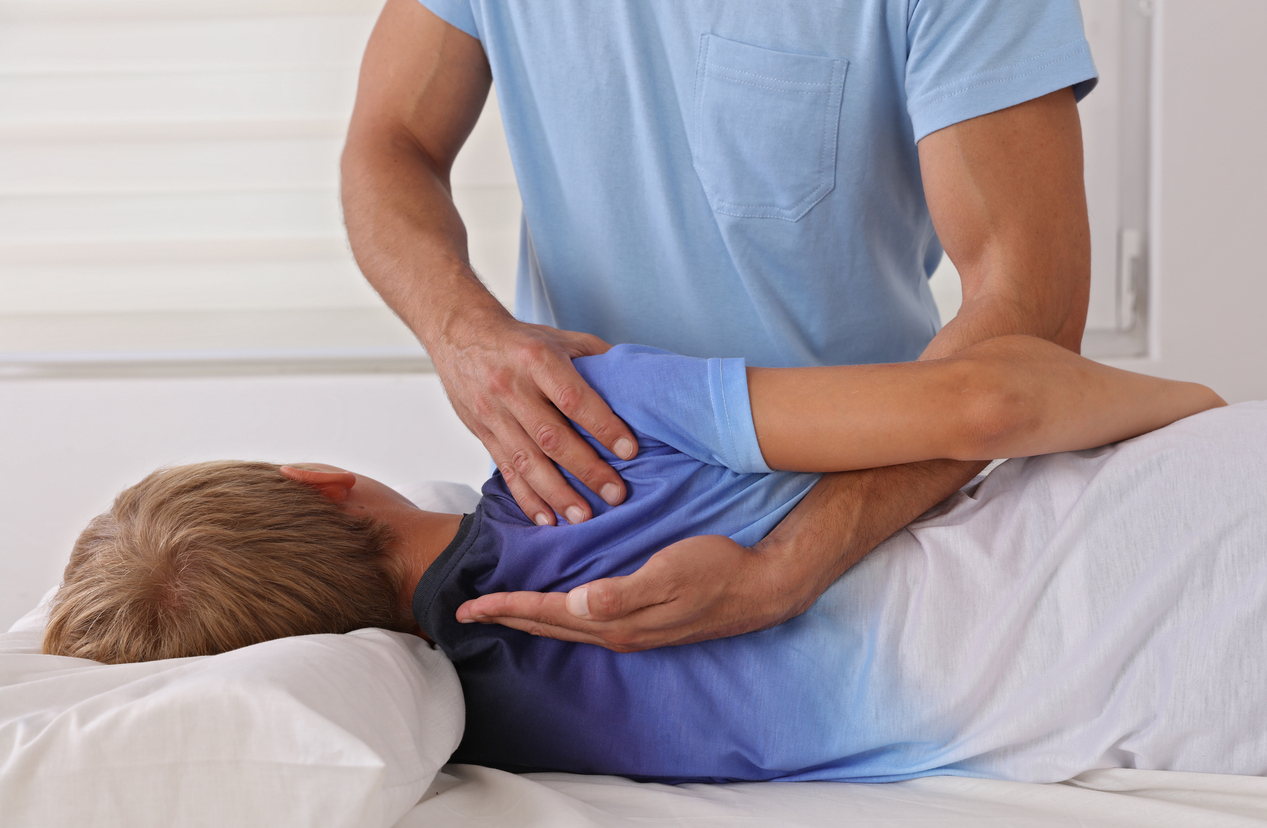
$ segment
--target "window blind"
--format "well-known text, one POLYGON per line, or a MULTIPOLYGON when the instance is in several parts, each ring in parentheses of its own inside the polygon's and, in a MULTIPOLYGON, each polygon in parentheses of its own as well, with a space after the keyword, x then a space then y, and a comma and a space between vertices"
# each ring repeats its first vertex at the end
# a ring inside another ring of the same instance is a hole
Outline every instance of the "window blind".
MULTIPOLYGON (((345 239, 338 195, 338 159, 354 97, 359 61, 382 0, 253 0, 249 2, 0 0, 0 360, 9 374, 86 370, 196 370, 196 366, 289 369, 417 370, 428 365, 421 347, 360 276, 345 239)), ((513 285, 519 217, 518 198, 494 100, 490 104, 453 174, 455 200, 469 224, 473 264, 507 300, 513 285)))

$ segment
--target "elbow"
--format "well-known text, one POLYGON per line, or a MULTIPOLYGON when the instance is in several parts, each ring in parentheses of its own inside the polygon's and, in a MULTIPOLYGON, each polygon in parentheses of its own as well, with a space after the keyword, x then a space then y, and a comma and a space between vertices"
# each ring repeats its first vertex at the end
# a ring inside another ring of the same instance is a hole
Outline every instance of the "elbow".
POLYGON ((954 459, 968 461, 986 461, 1014 456, 1014 449, 1025 434, 1032 433, 1042 418, 1038 403, 1033 394, 1027 393, 1023 382, 1019 382, 1013 366, 990 361, 974 362, 965 372, 958 391, 960 398, 957 408, 961 421, 958 431, 961 437, 954 459))

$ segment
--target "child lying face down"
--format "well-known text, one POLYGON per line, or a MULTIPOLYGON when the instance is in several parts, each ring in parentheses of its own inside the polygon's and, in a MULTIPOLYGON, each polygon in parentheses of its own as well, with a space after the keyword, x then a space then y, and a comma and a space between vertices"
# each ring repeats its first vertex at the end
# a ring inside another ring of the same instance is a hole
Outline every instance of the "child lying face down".
POLYGON ((945 772, 1046 782, 1113 765, 1247 773, 1267 773, 1267 734, 1227 723, 1267 721, 1267 700, 1242 688, 1263 686, 1267 617, 1267 494, 1260 459, 1267 451, 1267 417, 1262 406, 1213 411, 1119 447, 1012 462, 897 535, 838 581, 803 615, 763 632, 628 655, 458 620, 458 607, 484 593, 517 589, 556 593, 637 570, 658 550, 687 538, 708 536, 699 554, 722 561, 763 537, 818 479, 774 468, 842 469, 944 456, 966 459, 1084 448, 1121 439, 1221 403, 1208 389, 1113 371, 1036 340, 1009 336, 944 360, 909 365, 818 369, 746 369, 739 360, 695 360, 626 345, 576 365, 640 437, 638 458, 616 462, 631 496, 618 508, 591 497, 595 518, 579 525, 537 526, 523 516, 498 476, 487 482, 478 510, 466 516, 423 513, 384 485, 333 467, 212 464, 158 472, 121 495, 110 513, 94 521, 76 546, 45 637, 48 652, 116 661, 213 653, 278 636, 378 626, 427 634, 452 659, 462 680, 469 717, 457 759, 516 769, 550 769, 660 779, 845 779, 881 781, 945 772))

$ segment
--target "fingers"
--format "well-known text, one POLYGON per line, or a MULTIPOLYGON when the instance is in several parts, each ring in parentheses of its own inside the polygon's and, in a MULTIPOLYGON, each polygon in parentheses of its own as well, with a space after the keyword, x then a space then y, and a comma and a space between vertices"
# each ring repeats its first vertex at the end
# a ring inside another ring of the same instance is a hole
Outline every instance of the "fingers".
POLYGON ((486 617, 503 617, 518 616, 581 629, 586 622, 607 622, 617 620, 640 610, 668 603, 673 598, 667 580, 658 575, 656 565, 652 562, 631 575, 600 579, 577 587, 566 593, 543 593, 533 592, 491 593, 464 603, 458 610, 458 621, 482 621, 486 617), (547 602, 542 596, 563 596, 550 598, 547 602))
POLYGON ((473 416, 469 416, 454 399, 454 406, 461 418, 485 446, 515 499, 526 516, 538 525, 554 525, 556 510, 573 522, 580 522, 591 516, 587 504, 568 485, 558 470, 540 452, 513 416, 503 408, 477 397, 473 416), (529 481, 536 481, 536 486, 551 498, 548 502, 529 481))
POLYGON ((587 431, 614 454, 627 461, 636 455, 638 447, 632 431, 614 414, 606 403, 577 373, 570 360, 576 357, 606 353, 612 346, 597 336, 585 333, 546 328, 545 332, 561 346, 569 361, 562 363, 546 363, 546 372, 540 378, 539 385, 560 411, 587 431), (556 373, 550 373, 550 369, 556 367, 564 369, 556 373))
POLYGON ((628 492, 619 475, 573 427, 570 417, 616 455, 628 460, 638 452, 635 436, 572 366, 571 357, 606 351, 610 346, 597 337, 540 326, 521 325, 497 337, 500 348, 472 347, 449 360, 436 362, 458 415, 487 447, 513 496, 530 519, 539 524, 554 524, 556 512, 575 524, 592 518, 590 504, 570 486, 559 469, 564 469, 611 506, 623 502, 628 492))
POLYGON ((602 354, 610 350, 612 346, 598 336, 582 332, 564 330, 545 326, 533 326, 543 328, 547 335, 559 343, 565 350, 569 358, 602 354))
MULTIPOLYGON (((618 505, 625 499, 626 489, 623 481, 617 473, 577 431, 548 397, 541 398, 532 405, 523 397, 506 401, 529 437, 510 457, 515 471, 529 486, 572 522, 577 522, 562 508, 572 504, 580 508, 584 520, 590 517, 589 505, 565 483, 557 468, 565 469, 610 505, 618 505)), ((597 394, 586 387, 590 394, 597 400, 597 394)))
POLYGON ((631 652, 641 649, 646 649, 654 645, 640 646, 617 644, 599 635, 577 631, 566 627, 551 625, 547 623, 510 617, 503 619, 488 618, 484 623, 495 623, 536 636, 571 642, 593 644, 618 652, 631 652))
MULTIPOLYGON (((637 443, 633 433, 577 371, 569 358, 562 358, 549 348, 539 346, 530 359, 536 386, 562 416, 557 418, 541 416, 542 408, 534 422, 521 419, 545 455, 578 478, 583 483, 612 506, 622 502, 625 494, 623 483, 613 469, 582 439, 572 440, 573 430, 567 420, 577 423, 620 459, 631 459, 637 453, 637 443)), ((581 348, 564 346, 564 353, 575 352, 581 348)), ((591 337, 595 342, 590 345, 606 347, 606 343, 591 337)), ((558 332, 569 335, 568 345, 573 337, 585 337, 567 332, 558 332)))
POLYGON ((709 535, 685 538, 659 551, 631 575, 596 580, 565 593, 512 592, 488 594, 462 604, 456 614, 458 622, 499 624, 535 635, 570 641, 596 644, 622 653, 736 635, 772 626, 804 610, 814 598, 801 604, 798 594, 779 592, 769 562, 725 536, 709 535))
POLYGON ((565 593, 514 592, 489 594, 465 603, 458 608, 456 616, 460 623, 498 624, 535 635, 569 641, 595 644, 620 652, 629 652, 677 643, 695 630, 684 631, 674 613, 660 601, 639 602, 633 576, 596 581, 565 593), (584 591, 603 596, 591 610, 592 617, 587 619, 573 612, 574 595, 584 591), (617 605, 627 610, 618 616, 612 612, 617 605))
POLYGON ((587 422, 630 457, 637 450, 633 435, 566 359, 537 359, 532 370, 534 380, 531 389, 498 393, 498 401, 509 415, 503 419, 497 437, 502 456, 493 455, 517 501, 535 521, 538 513, 528 508, 543 503, 573 524, 592 518, 590 505, 569 486, 557 468, 565 469, 611 506, 620 504, 626 497, 626 487, 617 473, 573 427, 567 418, 575 416, 584 428, 587 422))
POLYGON ((567 593, 514 592, 489 594, 466 602, 457 609, 457 621, 498 624, 535 635, 569 641, 597 644, 622 653, 679 643, 696 632, 694 628, 684 627, 676 609, 669 606, 670 598, 662 588, 661 579, 642 575, 646 568, 633 575, 603 579, 578 587, 567 593))
MULTIPOLYGON (((614 414, 607 404, 580 376, 572 365, 568 363, 548 365, 539 384, 549 399, 562 414, 583 428, 618 457, 625 460, 633 459, 637 451, 637 442, 632 432, 624 422, 614 414)), ((589 485, 585 478, 570 466, 564 466, 589 485)))
POLYGON ((590 630, 590 623, 572 615, 566 606, 567 594, 558 592, 546 593, 522 591, 503 593, 491 593, 466 602, 458 608, 456 615, 458 622, 467 623, 474 621, 483 622, 494 618, 501 619, 517 618, 524 621, 532 621, 560 626, 574 626, 578 632, 590 630))
MULTIPOLYGON (((592 510, 588 502, 571 487, 548 455, 544 454, 536 442, 516 424, 507 426, 506 430, 514 442, 505 447, 502 454, 493 453, 494 459, 513 496, 527 514, 539 525, 551 525, 555 523, 554 514, 562 515, 569 523, 580 523, 592 517, 592 510)), ((581 441, 579 436, 573 430, 570 435, 559 439, 581 441)))

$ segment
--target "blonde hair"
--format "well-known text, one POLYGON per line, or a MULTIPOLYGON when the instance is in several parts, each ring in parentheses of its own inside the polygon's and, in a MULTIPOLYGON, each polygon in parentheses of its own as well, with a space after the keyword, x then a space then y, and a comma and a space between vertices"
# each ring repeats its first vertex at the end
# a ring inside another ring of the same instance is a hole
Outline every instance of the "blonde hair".
POLYGON ((110 511, 95 518, 78 538, 54 601, 43 643, 44 652, 116 663, 214 654, 276 638, 313 633, 341 633, 370 625, 409 632, 415 623, 397 604, 402 574, 387 553, 393 535, 383 523, 346 514, 318 490, 281 476, 278 465, 257 462, 219 461, 158 470, 118 495, 110 511))

